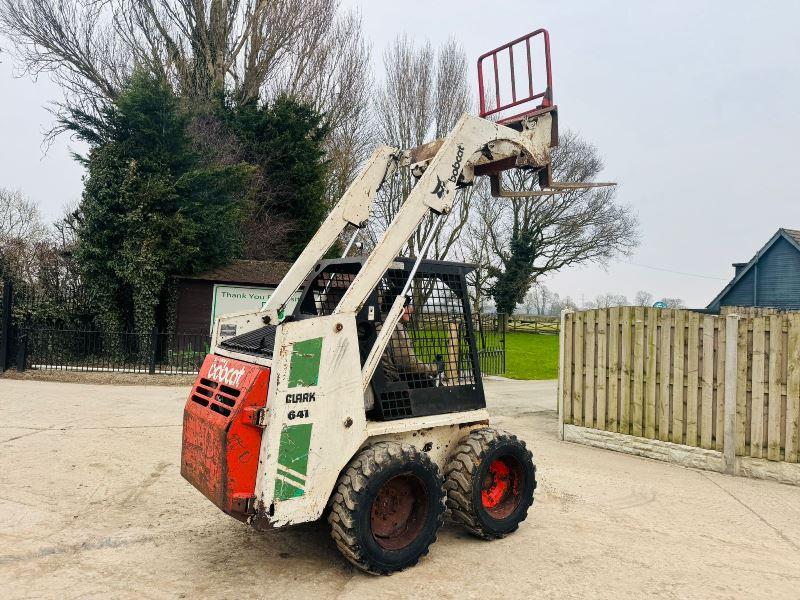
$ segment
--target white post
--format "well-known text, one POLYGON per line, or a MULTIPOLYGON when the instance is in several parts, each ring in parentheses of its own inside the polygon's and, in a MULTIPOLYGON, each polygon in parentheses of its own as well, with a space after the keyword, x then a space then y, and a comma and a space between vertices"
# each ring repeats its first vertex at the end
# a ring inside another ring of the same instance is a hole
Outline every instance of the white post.
POLYGON ((729 315, 725 317, 726 334, 724 420, 723 451, 723 472, 727 474, 735 474, 737 431, 736 426, 737 371, 738 349, 738 339, 739 319, 738 315, 729 315))
POLYGON ((564 379, 564 359, 565 337, 565 318, 567 313, 572 311, 568 309, 562 309, 560 316, 559 345, 559 364, 557 394, 557 400, 558 432, 559 439, 563 441, 564 437, 564 418, 563 401, 564 379))

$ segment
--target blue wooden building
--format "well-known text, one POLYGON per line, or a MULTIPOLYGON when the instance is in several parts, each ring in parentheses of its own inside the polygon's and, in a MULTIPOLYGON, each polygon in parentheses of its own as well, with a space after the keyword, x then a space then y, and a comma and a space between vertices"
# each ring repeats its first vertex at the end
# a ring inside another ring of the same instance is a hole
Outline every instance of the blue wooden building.
POLYGON ((767 242, 748 263, 733 263, 735 271, 733 279, 714 299, 707 308, 718 312, 722 306, 742 306, 771 307, 789 310, 800 310, 800 231, 782 228, 767 242))

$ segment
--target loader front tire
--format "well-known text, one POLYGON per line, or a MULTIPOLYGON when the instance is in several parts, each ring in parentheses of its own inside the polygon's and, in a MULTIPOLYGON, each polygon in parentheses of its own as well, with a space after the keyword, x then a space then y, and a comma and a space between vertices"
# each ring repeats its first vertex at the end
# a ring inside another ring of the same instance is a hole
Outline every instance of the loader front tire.
POLYGON ((394 442, 378 442, 364 449, 350 462, 341 475, 330 503, 331 509, 328 519, 332 529, 332 536, 342 554, 358 568, 369 573, 385 575, 415 565, 436 540, 438 530, 442 525, 445 508, 444 501, 443 480, 438 468, 427 455, 411 446, 394 442))
POLYGON ((447 495, 447 504, 453 520, 459 523, 476 536, 488 540, 500 538, 513 532, 526 517, 529 508, 532 504, 534 491, 536 487, 535 470, 531 453, 517 437, 504 431, 490 428, 484 428, 473 431, 459 443, 445 469, 445 488, 447 495))

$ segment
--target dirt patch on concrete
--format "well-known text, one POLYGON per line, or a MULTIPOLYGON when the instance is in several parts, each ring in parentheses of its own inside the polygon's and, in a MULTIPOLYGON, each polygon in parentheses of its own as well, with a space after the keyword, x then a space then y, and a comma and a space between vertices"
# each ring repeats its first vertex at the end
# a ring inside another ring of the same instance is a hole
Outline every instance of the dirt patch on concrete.
POLYGON ((6 371, 1 377, 5 379, 18 380, 41 381, 113 385, 181 386, 191 385, 195 379, 195 375, 175 375, 136 373, 102 372, 55 370, 28 370, 21 372, 13 371, 6 371))

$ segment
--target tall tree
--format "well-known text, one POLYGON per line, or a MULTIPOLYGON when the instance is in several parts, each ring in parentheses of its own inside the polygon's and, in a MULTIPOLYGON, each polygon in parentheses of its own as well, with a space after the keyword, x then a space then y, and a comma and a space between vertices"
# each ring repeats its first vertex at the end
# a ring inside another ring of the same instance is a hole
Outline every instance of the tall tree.
POLYGON ((68 0, 0 0, 0 28, 19 62, 31 73, 49 73, 63 89, 68 109, 76 109, 96 117, 125 89, 126 82, 136 67, 161 76, 181 98, 189 100, 195 108, 211 104, 227 93, 242 105, 255 101, 269 102, 284 93, 306 103, 326 118, 327 150, 332 160, 327 177, 333 192, 340 191, 351 179, 369 139, 368 106, 370 89, 369 48, 363 39, 361 19, 357 13, 342 11, 338 0, 68 0))
MULTIPOLYGON (((391 146, 407 149, 447 135, 457 121, 471 106, 469 87, 466 78, 467 61, 465 53, 455 40, 449 39, 435 54, 429 42, 416 47, 408 36, 400 36, 389 45, 384 53, 385 83, 378 92, 375 107, 379 141, 391 146)), ((368 231, 374 243, 393 219, 417 181, 409 168, 401 168, 383 186, 376 200, 375 207, 368 231)), ((443 258, 450 252, 465 227, 472 197, 472 190, 459 190, 457 194, 451 215, 434 240, 429 253, 430 258, 443 258)), ((408 256, 416 256, 435 223, 434 218, 429 216, 408 243, 405 251, 408 256)))
POLYGON ((170 276, 209 268, 230 259, 240 246, 239 230, 240 210, 252 169, 247 165, 207 166, 192 149, 187 130, 187 119, 171 89, 162 78, 143 71, 135 71, 125 89, 97 117, 73 108, 62 124, 90 145, 89 155, 82 159, 87 169, 84 192, 77 212, 78 242, 76 253, 90 296, 98 310, 101 323, 108 331, 121 331, 131 326, 142 333, 157 325, 164 325, 163 306, 170 276))
POLYGON ((35 247, 46 239, 48 233, 36 204, 20 191, 0 188, 0 281, 4 280, 31 281, 35 275, 35 247))
POLYGON ((299 103, 288 96, 280 96, 268 105, 262 105, 252 102, 242 105, 229 104, 222 109, 225 122, 239 143, 241 158, 257 168, 252 193, 254 206, 245 219, 246 243, 246 255, 250 258, 296 258, 316 231, 327 213, 325 190, 327 167, 323 145, 327 132, 322 116, 307 105, 299 103))

